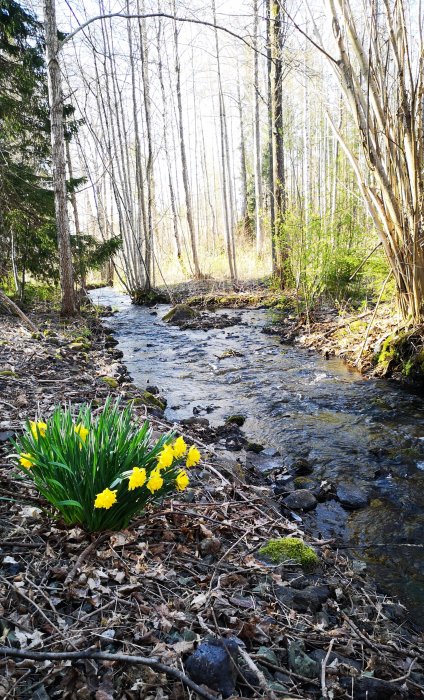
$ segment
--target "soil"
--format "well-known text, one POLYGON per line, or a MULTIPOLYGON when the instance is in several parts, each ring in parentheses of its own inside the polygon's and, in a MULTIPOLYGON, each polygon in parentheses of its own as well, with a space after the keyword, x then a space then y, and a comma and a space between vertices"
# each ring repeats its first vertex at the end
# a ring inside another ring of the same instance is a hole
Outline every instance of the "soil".
MULTIPOLYGON (((234 665, 224 692, 235 698, 424 698, 423 635, 408 626, 403 606, 379 593, 356 561, 350 561, 329 541, 316 540, 300 516, 289 512, 278 500, 264 477, 253 467, 244 471, 233 452, 215 451, 211 445, 219 439, 245 444, 239 425, 229 424, 214 432, 199 418, 176 428, 200 447, 204 459, 192 473, 190 489, 164 502, 160 510, 147 511, 125 531, 92 536, 78 528, 69 529, 53 518, 45 501, 10 466, 8 437, 23 429, 24 420, 48 416, 56 404, 92 402, 100 408, 109 394, 133 401, 135 414, 140 421, 149 416, 156 434, 169 429, 158 405, 144 402, 145 390, 133 386, 109 331, 89 309, 81 317, 66 324, 53 313, 34 312, 29 315, 41 332, 34 337, 12 316, 0 316, 0 476, 2 484, 0 506, 0 627, 2 650, 0 654, 0 698, 71 698, 169 700, 219 696, 210 684, 197 694, 187 688, 188 671, 197 679, 195 650, 207 641, 216 647, 221 639, 235 638, 234 665), (301 537, 319 556, 319 565, 312 573, 293 562, 268 565, 257 554, 269 540, 287 536, 301 537), (107 652, 111 657, 70 661, 12 658, 3 649, 38 652, 107 652), (179 680, 155 666, 154 659, 184 674, 179 680), (151 659, 150 666, 116 658, 123 654, 151 659)), ((199 677, 213 685, 214 675, 199 677)))

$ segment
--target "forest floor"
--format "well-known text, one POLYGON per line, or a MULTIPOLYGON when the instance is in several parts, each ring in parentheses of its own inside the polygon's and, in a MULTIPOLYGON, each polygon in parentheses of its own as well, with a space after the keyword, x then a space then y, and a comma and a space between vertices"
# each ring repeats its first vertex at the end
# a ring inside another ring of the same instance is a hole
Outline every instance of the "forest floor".
POLYGON ((171 428, 143 389, 134 387, 106 326, 90 310, 66 325, 55 313, 38 310, 29 316, 41 331, 36 337, 11 316, 0 316, 0 645, 0 698, 34 698, 176 700, 200 698, 347 698, 377 700, 424 697, 423 635, 409 627, 403 606, 379 593, 358 562, 350 560, 332 542, 319 540, 283 504, 264 477, 252 470, 244 471, 233 456, 217 456, 214 449, 215 436, 199 421, 176 429, 198 445, 204 457, 200 466, 192 471, 191 487, 136 520, 128 530, 94 536, 50 518, 47 504, 11 466, 9 438, 23 429, 24 420, 49 416, 55 404, 92 402, 100 408, 109 394, 134 403, 136 419, 150 418, 156 435, 171 428), (257 553, 270 539, 299 536, 317 552, 318 564, 311 573, 292 560, 272 565, 257 553))

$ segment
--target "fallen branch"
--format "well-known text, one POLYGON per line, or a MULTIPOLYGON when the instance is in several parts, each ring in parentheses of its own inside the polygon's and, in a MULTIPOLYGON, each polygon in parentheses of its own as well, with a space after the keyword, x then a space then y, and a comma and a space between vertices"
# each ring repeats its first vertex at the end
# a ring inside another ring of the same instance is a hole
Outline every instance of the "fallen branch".
POLYGON ((321 670, 321 690, 323 698, 329 698, 328 690, 326 684, 326 669, 332 650, 335 639, 334 641, 334 637, 330 642, 328 650, 326 655, 322 663, 321 670))
POLYGON ((259 684, 262 689, 266 693, 266 697, 270 700, 276 700, 276 695, 270 688, 267 682, 266 678, 264 674, 254 662, 247 652, 243 648, 239 648, 239 653, 249 668, 257 677, 259 684))
POLYGON ((212 695, 194 682, 187 676, 177 669, 162 663, 155 657, 150 658, 135 655, 117 654, 102 652, 96 652, 85 650, 74 652, 34 652, 26 649, 20 650, 0 646, 0 655, 37 661, 52 660, 50 661, 67 660, 72 660, 77 661, 86 659, 100 661, 108 661, 147 666, 156 671, 164 673, 178 680, 206 700, 216 700, 216 695, 212 695))
POLYGON ((38 329, 19 307, 0 289, 0 302, 4 304, 8 308, 23 321, 24 325, 25 325, 31 330, 36 333, 38 332, 38 329))
POLYGON ((105 540, 110 536, 110 533, 103 533, 87 546, 79 556, 75 564, 69 572, 65 580, 65 586, 72 582, 75 576, 80 568, 82 564, 91 552, 95 549, 105 540))

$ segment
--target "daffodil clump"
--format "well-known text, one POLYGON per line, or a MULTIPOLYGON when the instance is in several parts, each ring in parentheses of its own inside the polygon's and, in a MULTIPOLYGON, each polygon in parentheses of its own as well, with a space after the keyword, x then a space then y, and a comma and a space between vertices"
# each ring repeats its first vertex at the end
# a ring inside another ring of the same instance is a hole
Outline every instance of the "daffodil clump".
POLYGON ((183 438, 170 433, 164 435, 152 445, 152 431, 147 420, 141 428, 133 421, 131 407, 121 409, 120 405, 107 400, 103 412, 94 416, 90 405, 83 405, 76 416, 71 409, 56 408, 48 421, 29 421, 25 432, 14 444, 16 451, 14 458, 17 465, 33 482, 39 491, 57 510, 67 524, 84 526, 88 531, 117 530, 127 527, 134 516, 143 512, 147 505, 157 502, 175 491, 184 491, 189 483, 188 470, 199 463, 202 455, 194 445, 188 446, 183 438))

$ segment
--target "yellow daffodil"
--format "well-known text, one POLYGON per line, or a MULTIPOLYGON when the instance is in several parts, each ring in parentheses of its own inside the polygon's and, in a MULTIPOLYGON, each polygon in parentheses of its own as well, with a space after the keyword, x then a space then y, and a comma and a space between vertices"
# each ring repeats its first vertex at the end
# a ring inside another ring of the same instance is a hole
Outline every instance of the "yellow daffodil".
POLYGON ((153 494, 156 491, 160 490, 163 485, 164 481, 160 474, 158 467, 151 472, 147 485, 147 489, 153 494))
POLYGON ((34 457, 29 453, 22 453, 20 456, 20 463, 24 468, 29 469, 34 466, 34 462, 33 461, 34 457))
POLYGON ((189 468, 197 465, 201 458, 201 455, 198 449, 193 445, 189 448, 186 461, 186 466, 189 468))
POLYGON ((81 439, 85 444, 87 437, 89 430, 86 428, 80 423, 74 427, 74 431, 81 439))
POLYGON ((128 490, 131 491, 135 489, 144 485, 147 479, 146 472, 145 468, 134 467, 131 474, 129 479, 128 490))
POLYGON ((174 451, 172 445, 165 445, 162 450, 158 458, 157 469, 165 469, 171 466, 174 459, 174 451))
POLYGON ((116 503, 117 499, 116 492, 117 494, 117 490, 111 490, 107 488, 97 495, 94 503, 94 507, 100 509, 100 508, 109 509, 116 503))
POLYGON ((30 421, 30 427, 33 437, 37 440, 40 434, 43 438, 45 436, 47 429, 47 424, 44 422, 40 421, 36 422, 34 421, 30 421))
POLYGON ((185 470, 181 470, 177 475, 176 480, 177 491, 182 491, 187 487, 189 483, 189 479, 187 474, 185 470))
POLYGON ((183 438, 184 437, 178 437, 174 443, 173 448, 174 455, 177 459, 181 457, 186 453, 187 447, 187 446, 183 438))

